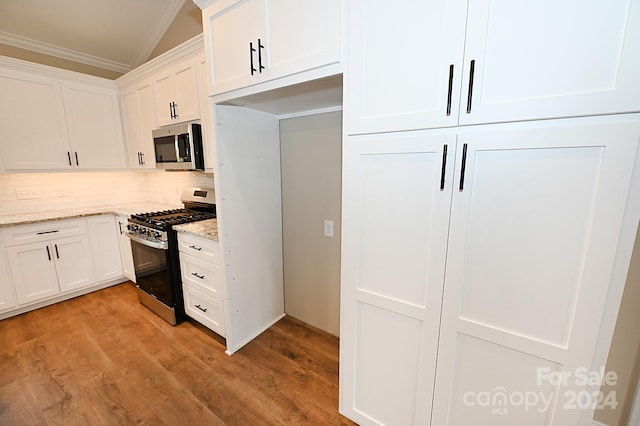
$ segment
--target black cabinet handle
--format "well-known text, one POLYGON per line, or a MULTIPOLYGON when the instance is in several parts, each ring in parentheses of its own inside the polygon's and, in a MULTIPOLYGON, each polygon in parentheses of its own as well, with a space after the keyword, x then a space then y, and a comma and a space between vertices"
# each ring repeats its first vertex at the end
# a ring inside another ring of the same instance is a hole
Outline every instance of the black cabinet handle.
POLYGON ((205 276, 204 275, 200 275, 194 272, 193 272, 190 274, 200 279, 204 279, 205 276))
POLYGON ((454 70, 454 66, 452 63, 449 68, 449 73, 448 90, 447 99, 446 116, 451 116, 452 96, 453 82, 454 70))
POLYGON ((177 105, 177 103, 173 102, 173 106, 174 118, 178 118, 177 105))
POLYGON ((75 157, 76 165, 79 166, 78 155, 76 151, 75 153, 75 157))
POLYGON ((466 142, 463 146, 462 160, 461 165, 461 171, 460 178, 459 191, 463 191, 464 187, 465 171, 466 167, 467 151, 467 145, 466 142))
POLYGON ((54 244, 56 254, 56 258, 60 259, 58 258, 60 258, 59 255, 57 244, 54 244))
POLYGON ((139 152, 137 153, 138 159, 138 164, 141 165, 142 165, 141 158, 141 152, 139 152))
POLYGON ((144 166, 145 164, 144 153, 142 152, 140 153, 141 161, 141 165, 144 166))
POLYGON ((475 60, 471 60, 470 64, 469 85, 468 90, 467 107, 466 112, 468 115, 471 111, 472 103, 473 83, 474 79, 475 64, 475 60))
POLYGON ((43 235, 52 233, 56 233, 60 231, 58 230, 51 230, 49 231, 45 231, 37 232, 37 235, 43 235))
POLYGON ((203 312, 207 312, 207 308, 202 308, 200 304, 198 304, 194 306, 203 312))
POLYGON ((261 40, 259 37, 258 42, 258 52, 259 68, 259 72, 262 73, 262 71, 265 67, 262 64, 262 50, 264 47, 265 46, 261 44, 261 40))
POLYGON ((189 245, 189 248, 199 251, 203 250, 201 249, 203 248, 192 245, 189 245))
POLYGON ((49 246, 46 246, 46 249, 49 262, 50 261, 52 260, 51 257, 50 253, 49 246))
POLYGON ((249 43, 250 51, 250 70, 252 77, 257 70, 254 68, 253 53, 257 51, 253 48, 253 43, 251 42, 249 43))
POLYGON ((440 186, 440 190, 443 191, 445 186, 445 182, 446 166, 447 157, 448 145, 444 143, 442 161, 441 179, 440 186))
POLYGON ((69 151, 66 153, 68 154, 68 158, 69 166, 72 166, 71 156, 69 151))
POLYGON ((124 234, 123 233, 122 226, 122 222, 118 221, 119 231, 120 235, 124 234))

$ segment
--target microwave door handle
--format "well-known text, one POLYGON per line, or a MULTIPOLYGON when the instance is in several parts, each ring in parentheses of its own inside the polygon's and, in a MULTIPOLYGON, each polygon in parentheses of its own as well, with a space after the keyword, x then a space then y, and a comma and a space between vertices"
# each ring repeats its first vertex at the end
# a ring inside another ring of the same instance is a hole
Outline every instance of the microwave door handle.
POLYGON ((180 160, 179 138, 179 135, 175 135, 174 141, 175 149, 175 154, 176 162, 179 162, 180 160))

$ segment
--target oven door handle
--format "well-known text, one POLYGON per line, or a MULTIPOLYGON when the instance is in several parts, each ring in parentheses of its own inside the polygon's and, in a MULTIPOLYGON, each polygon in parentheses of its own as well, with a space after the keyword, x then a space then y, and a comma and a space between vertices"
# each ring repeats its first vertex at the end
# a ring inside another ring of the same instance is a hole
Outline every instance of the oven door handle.
POLYGON ((145 246, 149 247, 163 250, 167 250, 168 246, 167 242, 156 242, 143 239, 137 236, 132 234, 128 231, 124 233, 128 238, 145 246))

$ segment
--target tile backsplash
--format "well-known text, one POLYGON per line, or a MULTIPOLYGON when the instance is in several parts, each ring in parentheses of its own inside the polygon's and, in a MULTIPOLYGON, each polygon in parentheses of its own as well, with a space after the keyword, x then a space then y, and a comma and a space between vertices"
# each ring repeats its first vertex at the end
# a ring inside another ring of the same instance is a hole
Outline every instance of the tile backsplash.
POLYGON ((179 204, 181 192, 184 187, 213 187, 213 174, 198 172, 160 172, 156 171, 140 172, 122 172, 80 172, 36 173, 0 173, 0 215, 13 214, 89 206, 98 206, 119 203, 142 202, 146 201, 179 204))

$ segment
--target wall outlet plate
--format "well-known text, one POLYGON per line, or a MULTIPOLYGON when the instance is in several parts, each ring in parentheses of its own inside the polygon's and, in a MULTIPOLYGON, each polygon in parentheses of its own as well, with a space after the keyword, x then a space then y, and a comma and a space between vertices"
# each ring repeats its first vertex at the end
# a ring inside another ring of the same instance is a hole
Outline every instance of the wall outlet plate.
POLYGON ((334 222, 330 220, 324 220, 324 236, 331 237, 335 236, 334 235, 334 222))
POLYGON ((38 195, 36 190, 32 188, 17 188, 16 191, 16 195, 17 199, 21 200, 34 199, 38 198, 38 195))

